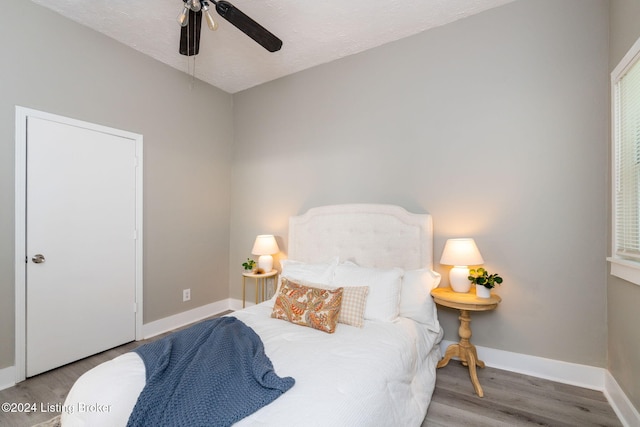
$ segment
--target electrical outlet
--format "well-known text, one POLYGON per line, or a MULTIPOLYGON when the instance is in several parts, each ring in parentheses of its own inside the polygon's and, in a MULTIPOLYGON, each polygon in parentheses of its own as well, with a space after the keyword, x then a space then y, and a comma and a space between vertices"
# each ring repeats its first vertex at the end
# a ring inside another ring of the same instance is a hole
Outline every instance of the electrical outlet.
POLYGON ((184 289, 183 292, 183 302, 189 301, 190 299, 190 289, 184 289))

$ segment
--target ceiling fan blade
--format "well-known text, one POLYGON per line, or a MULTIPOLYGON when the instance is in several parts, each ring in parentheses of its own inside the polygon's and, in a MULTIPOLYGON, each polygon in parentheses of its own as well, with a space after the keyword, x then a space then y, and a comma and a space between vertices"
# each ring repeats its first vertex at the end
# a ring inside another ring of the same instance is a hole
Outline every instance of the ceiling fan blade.
POLYGON ((199 51, 201 29, 202 15, 202 11, 194 12, 189 9, 188 23, 185 27, 181 27, 181 31, 179 53, 186 56, 198 55, 199 51))
POLYGON ((281 49, 282 45, 282 41, 255 21, 241 11, 228 1, 220 0, 215 3, 218 14, 224 18, 259 44, 270 52, 275 52, 281 49))

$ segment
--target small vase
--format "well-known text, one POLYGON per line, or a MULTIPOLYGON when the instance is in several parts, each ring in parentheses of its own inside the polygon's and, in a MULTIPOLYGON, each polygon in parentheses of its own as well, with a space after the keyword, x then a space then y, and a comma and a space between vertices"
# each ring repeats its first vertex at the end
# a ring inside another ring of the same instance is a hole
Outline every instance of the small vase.
POLYGON ((479 298, 490 298, 491 296, 491 290, 482 285, 476 285, 476 296, 479 298))

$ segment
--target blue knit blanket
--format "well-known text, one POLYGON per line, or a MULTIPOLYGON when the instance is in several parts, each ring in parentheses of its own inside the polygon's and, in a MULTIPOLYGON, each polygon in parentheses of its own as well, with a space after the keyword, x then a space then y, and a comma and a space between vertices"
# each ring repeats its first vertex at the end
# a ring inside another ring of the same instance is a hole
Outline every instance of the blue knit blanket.
POLYGON ((200 323, 159 340, 142 346, 135 350, 143 360, 146 368, 146 383, 130 416, 127 426, 229 426, 273 401, 293 386, 295 381, 290 377, 281 378, 275 372, 271 362, 264 352, 264 346, 258 335, 241 321, 233 317, 223 317, 200 323))

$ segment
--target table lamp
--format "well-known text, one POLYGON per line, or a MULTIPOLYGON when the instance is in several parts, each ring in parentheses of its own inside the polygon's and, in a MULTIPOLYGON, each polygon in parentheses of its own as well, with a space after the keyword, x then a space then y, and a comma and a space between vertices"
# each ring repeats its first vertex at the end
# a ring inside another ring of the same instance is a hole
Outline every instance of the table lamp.
POLYGON ((473 238, 458 238, 447 240, 443 252, 440 263, 444 265, 452 265, 453 267, 449 274, 450 287, 456 292, 466 293, 470 291, 471 283, 468 278, 469 274, 468 265, 482 265, 484 261, 473 238))
POLYGON ((272 254, 275 254, 279 252, 279 248, 273 235, 257 235, 252 251, 252 255, 259 255, 258 264, 259 271, 261 270, 265 273, 271 272, 273 268, 273 259, 272 254))

